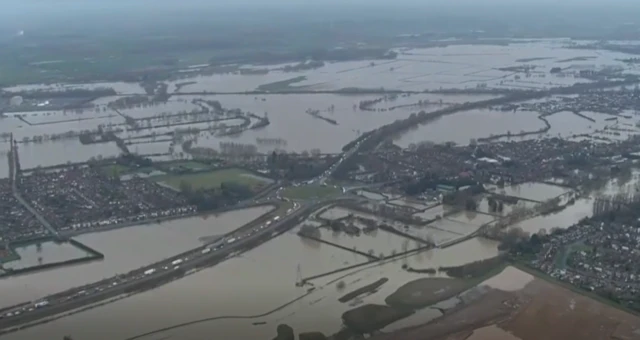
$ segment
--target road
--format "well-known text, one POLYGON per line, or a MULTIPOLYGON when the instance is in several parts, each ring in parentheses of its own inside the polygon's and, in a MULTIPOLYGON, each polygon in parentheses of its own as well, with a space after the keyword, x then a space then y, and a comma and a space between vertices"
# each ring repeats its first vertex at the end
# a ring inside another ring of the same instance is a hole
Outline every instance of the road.
MULTIPOLYGON (((215 265, 236 254, 253 248, 288 230, 303 221, 308 215, 326 205, 335 203, 336 199, 316 201, 305 204, 293 203, 293 207, 278 215, 255 221, 228 234, 221 240, 203 246, 139 269, 123 275, 118 275, 111 278, 56 294, 43 299, 4 310, 0 318, 0 334, 13 331, 26 326, 32 326, 53 316, 120 296, 145 291, 178 279, 199 269, 215 265)), ((349 198, 342 198, 337 200, 352 200, 349 198)))
POLYGON ((55 238, 60 239, 60 235, 58 231, 35 209, 23 198, 17 186, 18 178, 17 163, 18 165, 18 154, 17 150, 14 150, 15 147, 12 143, 11 148, 10 167, 12 167, 13 171, 11 171, 12 179, 12 191, 14 196, 19 203, 33 215, 36 217, 36 218, 55 238))

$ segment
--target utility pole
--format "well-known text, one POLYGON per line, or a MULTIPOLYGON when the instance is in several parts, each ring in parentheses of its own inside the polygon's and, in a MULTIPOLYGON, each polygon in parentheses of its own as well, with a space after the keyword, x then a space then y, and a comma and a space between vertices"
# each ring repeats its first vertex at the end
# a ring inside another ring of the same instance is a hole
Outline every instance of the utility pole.
POLYGON ((301 269, 301 265, 299 264, 297 265, 296 282, 296 286, 299 287, 303 286, 304 283, 302 277, 301 269))

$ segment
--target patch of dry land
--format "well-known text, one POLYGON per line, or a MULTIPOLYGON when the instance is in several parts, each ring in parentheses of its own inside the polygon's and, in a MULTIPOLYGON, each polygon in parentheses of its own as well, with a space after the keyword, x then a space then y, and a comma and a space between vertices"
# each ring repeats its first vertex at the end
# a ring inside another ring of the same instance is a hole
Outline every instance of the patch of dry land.
POLYGON ((467 284, 464 280, 445 278, 424 278, 409 282, 401 287, 394 293, 387 297, 385 301, 389 306, 403 308, 419 308, 431 305, 457 295, 467 289, 467 284))
POLYGON ((544 339, 619 340, 640 339, 640 317, 615 308, 545 280, 533 276, 513 267, 507 267, 498 275, 484 282, 473 290, 473 294, 466 293, 461 296, 462 303, 446 311, 443 316, 423 325, 402 330, 392 333, 373 336, 371 340, 536 340, 544 339))

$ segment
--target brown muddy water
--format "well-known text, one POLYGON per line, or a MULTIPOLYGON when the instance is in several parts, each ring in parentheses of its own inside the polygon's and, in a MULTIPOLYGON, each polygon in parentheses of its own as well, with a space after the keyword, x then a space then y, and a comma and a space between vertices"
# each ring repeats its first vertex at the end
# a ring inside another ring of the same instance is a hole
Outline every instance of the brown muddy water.
POLYGON ((231 319, 213 320, 158 333, 141 339, 162 339, 173 337, 182 339, 225 338, 242 340, 275 337, 275 327, 280 323, 288 323, 297 331, 319 330, 328 334, 342 327, 340 315, 345 311, 363 303, 384 303, 385 298, 403 284, 425 275, 406 272, 401 266, 405 263, 415 268, 422 268, 458 265, 497 255, 497 242, 480 239, 473 239, 449 248, 432 250, 382 264, 377 263, 310 281, 316 290, 299 300, 278 310, 282 306, 306 294, 309 287, 296 287, 295 283, 299 277, 308 277, 348 265, 365 262, 366 258, 332 246, 301 239, 294 230, 240 256, 231 259, 213 268, 204 270, 154 290, 46 324, 4 336, 8 339, 33 339, 45 336, 60 337, 70 333, 74 338, 107 339, 124 339, 168 326, 200 319, 227 316, 255 316, 248 319, 231 319), (351 303, 340 303, 337 298, 352 290, 382 277, 390 278, 377 292, 351 303), (341 290, 336 287, 341 280, 347 287, 341 290), (266 322, 266 325, 253 325, 254 322, 266 322))

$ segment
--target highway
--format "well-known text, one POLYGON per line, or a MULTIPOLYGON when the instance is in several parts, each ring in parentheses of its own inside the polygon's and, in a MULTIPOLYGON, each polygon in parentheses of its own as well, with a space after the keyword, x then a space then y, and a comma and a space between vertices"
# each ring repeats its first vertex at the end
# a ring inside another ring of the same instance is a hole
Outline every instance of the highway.
MULTIPOLYGON (((272 201, 276 199, 281 202, 275 205, 292 204, 290 208, 275 214, 269 214, 235 230, 214 242, 144 267, 97 282, 67 290, 36 301, 32 301, 4 309, 0 315, 0 334, 35 325, 53 316, 127 294, 132 294, 148 290, 188 275, 202 268, 212 266, 238 254, 261 244, 302 222, 308 215, 324 206, 343 200, 354 200, 350 197, 332 198, 304 203, 294 202, 279 196, 284 186, 278 186, 264 195, 260 201, 272 201)), ((339 160, 321 175, 306 183, 310 184, 314 183, 323 184, 335 171, 341 163, 356 153, 363 140, 342 155, 339 160)), ((256 202, 255 199, 238 203, 237 209, 256 202)), ((20 200, 19 194, 15 197, 20 200)))
MULTIPOLYGON (((0 334, 10 332, 25 327, 27 323, 32 326, 53 316, 120 296, 142 292, 162 285, 192 273, 201 268, 209 267, 221 262, 230 257, 253 248, 288 230, 303 221, 308 215, 326 205, 334 203, 336 199, 316 201, 305 204, 293 203, 293 207, 277 215, 272 215, 252 222, 227 235, 220 240, 130 272, 126 274, 119 275, 94 283, 62 292, 37 301, 19 305, 14 308, 4 309, 0 318, 0 334)), ((349 197, 336 200, 351 200, 349 197)))

